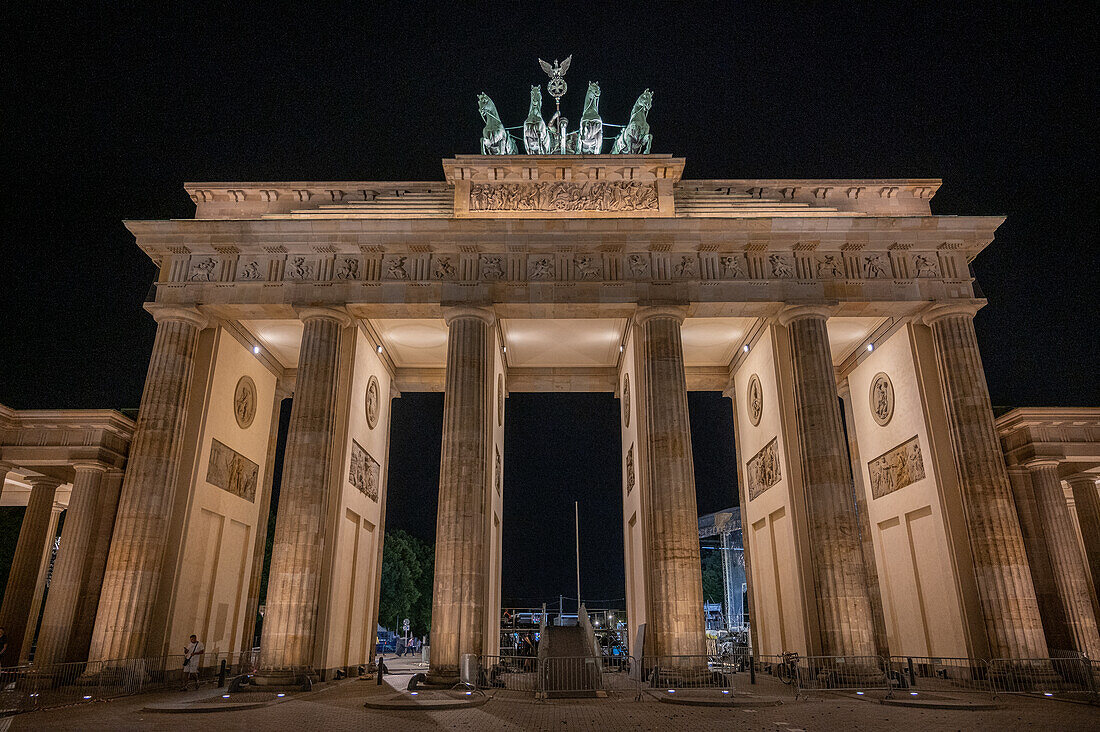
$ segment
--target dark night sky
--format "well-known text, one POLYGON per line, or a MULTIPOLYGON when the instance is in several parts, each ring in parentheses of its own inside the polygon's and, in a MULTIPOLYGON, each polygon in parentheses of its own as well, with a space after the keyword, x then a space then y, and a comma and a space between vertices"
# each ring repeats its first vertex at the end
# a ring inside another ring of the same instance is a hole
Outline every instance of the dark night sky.
MULTIPOLYGON (((993 244, 973 265, 989 305, 976 319, 993 401, 1000 405, 1098 405, 1096 147, 1090 124, 1096 112, 1095 6, 1004 5, 947 12, 931 4, 785 5, 729 3, 594 6, 545 2, 470 10, 460 3, 379 9, 380 3, 354 3, 326 17, 315 3, 281 14, 273 4, 233 4, 231 11, 136 12, 80 3, 67 10, 29 3, 8 4, 3 29, 3 253, 0 402, 15 407, 137 407, 154 332, 154 323, 140 308, 155 273, 120 221, 192 216, 183 181, 442 179, 440 158, 476 151, 480 126, 474 95, 489 92, 509 125, 523 121, 529 85, 546 81, 535 60, 575 54, 565 112, 577 118, 585 80, 601 81, 603 119, 621 123, 643 87, 654 90, 654 150, 687 157, 686 177, 941 177, 934 213, 1008 215, 993 244)), ((582 520, 586 595, 595 599, 622 597, 617 404, 609 395, 513 395, 508 402, 504 595, 534 600, 572 591, 571 512, 574 497, 591 508, 582 520)), ((432 538, 442 403, 441 396, 410 394, 398 401, 394 414, 389 524, 432 538)), ((691 396, 694 443, 722 448, 696 457, 701 512, 733 504, 733 463, 729 402, 715 395, 691 396)))

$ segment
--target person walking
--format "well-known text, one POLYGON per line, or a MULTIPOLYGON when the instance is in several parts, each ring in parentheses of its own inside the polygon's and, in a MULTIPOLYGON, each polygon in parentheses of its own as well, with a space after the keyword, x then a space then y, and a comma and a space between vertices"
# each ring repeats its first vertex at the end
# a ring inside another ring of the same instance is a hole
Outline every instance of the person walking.
POLYGON ((201 657, 205 650, 205 645, 198 641, 196 634, 191 634, 189 643, 184 649, 184 663, 183 667, 184 679, 184 683, 181 691, 186 691, 189 683, 193 676, 195 684, 195 689, 199 689, 199 665, 201 657))

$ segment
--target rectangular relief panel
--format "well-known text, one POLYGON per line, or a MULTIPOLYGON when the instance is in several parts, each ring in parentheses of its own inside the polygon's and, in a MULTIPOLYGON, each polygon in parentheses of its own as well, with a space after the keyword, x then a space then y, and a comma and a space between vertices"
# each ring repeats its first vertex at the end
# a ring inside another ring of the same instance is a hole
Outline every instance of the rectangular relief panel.
POLYGON ((916 482, 924 479, 926 475, 922 453, 917 435, 876 458, 868 462, 868 468, 873 498, 878 499, 916 482))
POLYGON ((353 439, 351 461, 348 480, 354 487, 374 501, 378 501, 380 477, 380 465, 358 442, 353 439))
POLYGON ((206 479, 208 483, 254 503, 259 468, 257 464, 216 439, 212 441, 206 479))
POLYGON ((781 471, 777 438, 773 438, 748 461, 747 465, 749 496, 750 501, 756 498, 769 488, 778 483, 781 478, 781 471))

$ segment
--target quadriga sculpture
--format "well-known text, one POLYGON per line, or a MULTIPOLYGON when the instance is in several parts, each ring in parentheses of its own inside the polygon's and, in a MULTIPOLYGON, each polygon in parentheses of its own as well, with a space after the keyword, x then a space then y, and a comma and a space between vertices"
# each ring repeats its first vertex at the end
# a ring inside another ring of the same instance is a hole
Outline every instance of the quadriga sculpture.
POLYGON ((518 153, 517 147, 514 140, 504 127, 501 121, 494 103, 488 95, 481 93, 478 97, 478 105, 481 116, 485 124, 482 135, 481 144, 481 155, 513 155, 518 153))
POLYGON ((652 136, 647 120, 647 115, 652 106, 652 92, 647 88, 639 97, 633 107, 629 121, 617 137, 612 147, 611 154, 649 154, 652 146, 652 136))
POLYGON ((582 154, 600 154, 602 150, 603 138, 603 123, 598 111, 600 92, 599 82, 589 82, 584 109, 580 122, 578 140, 578 152, 582 154))
POLYGON ((531 90, 529 114, 523 126, 526 153, 530 155, 541 154, 547 154, 554 152, 551 148, 551 136, 548 128, 542 117, 542 101, 541 86, 532 84, 531 90))

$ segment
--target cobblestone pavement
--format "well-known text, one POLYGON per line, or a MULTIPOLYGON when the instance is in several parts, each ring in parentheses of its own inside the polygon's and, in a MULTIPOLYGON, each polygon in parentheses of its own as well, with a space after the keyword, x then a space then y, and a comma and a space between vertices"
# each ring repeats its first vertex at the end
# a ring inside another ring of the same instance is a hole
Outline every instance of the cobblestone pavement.
POLYGON ((944 729, 991 730, 1100 730, 1100 708, 1048 699, 1012 698, 1000 709, 985 711, 925 710, 885 706, 873 700, 859 700, 825 694, 806 700, 793 700, 789 689, 766 677, 753 691, 783 697, 783 706, 730 709, 679 706, 661 703, 649 697, 636 702, 632 694, 602 699, 539 702, 516 693, 499 692, 481 707, 433 712, 392 712, 365 709, 362 702, 369 696, 403 688, 416 665, 403 659, 388 662, 395 672, 381 688, 372 681, 348 680, 323 685, 312 693, 289 696, 286 701, 255 710, 182 715, 142 712, 150 704, 210 696, 217 692, 210 686, 197 692, 152 694, 31 713, 0 721, 0 732, 10 720, 12 730, 84 730, 95 729, 164 730, 207 728, 221 730, 356 730, 369 729, 410 730, 717 730, 767 730, 771 732, 798 732, 802 730, 905 730, 915 732, 944 729))

